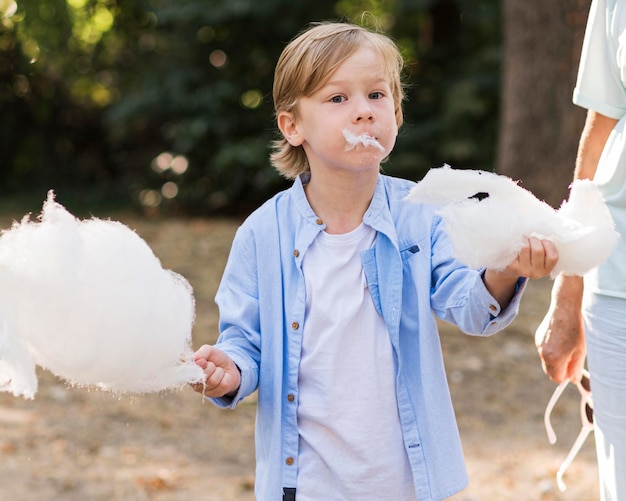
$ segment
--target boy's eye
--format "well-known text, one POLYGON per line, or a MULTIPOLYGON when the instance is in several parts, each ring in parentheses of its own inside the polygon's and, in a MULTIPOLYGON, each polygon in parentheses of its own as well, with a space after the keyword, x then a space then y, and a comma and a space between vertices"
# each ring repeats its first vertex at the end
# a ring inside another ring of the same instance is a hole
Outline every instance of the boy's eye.
POLYGON ((377 91, 375 92, 370 93, 370 99, 380 99, 385 96, 384 95, 382 92, 377 91))
POLYGON ((340 103, 344 101, 346 99, 342 96, 338 95, 331 97, 330 101, 334 103, 340 103))

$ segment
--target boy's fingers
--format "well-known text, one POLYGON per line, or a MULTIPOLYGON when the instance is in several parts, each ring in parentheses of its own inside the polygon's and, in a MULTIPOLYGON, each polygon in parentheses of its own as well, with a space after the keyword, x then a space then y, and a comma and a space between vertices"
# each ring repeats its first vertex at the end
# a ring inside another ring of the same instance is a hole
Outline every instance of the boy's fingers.
POLYGON ((224 378, 224 371, 221 367, 217 367, 213 366, 215 368, 209 376, 208 374, 205 381, 205 385, 209 390, 213 390, 219 386, 224 378))
POLYGON ((531 278, 538 278, 544 276, 552 270, 558 260, 558 252, 553 242, 549 240, 536 237, 527 238, 518 255, 517 262, 524 276, 531 278))
POLYGON ((211 345, 207 345, 205 344, 200 347, 194 354, 194 360, 205 359, 209 359, 210 355, 211 352, 213 348, 211 345))
POLYGON ((208 363, 206 359, 204 358, 198 358, 193 361, 197 364, 195 365, 197 365, 204 370, 205 369, 206 369, 208 363))
POLYGON ((546 269, 551 270, 555 267, 557 263, 559 258, 558 251, 554 242, 550 240, 544 240, 543 243, 545 254, 545 263, 546 269))

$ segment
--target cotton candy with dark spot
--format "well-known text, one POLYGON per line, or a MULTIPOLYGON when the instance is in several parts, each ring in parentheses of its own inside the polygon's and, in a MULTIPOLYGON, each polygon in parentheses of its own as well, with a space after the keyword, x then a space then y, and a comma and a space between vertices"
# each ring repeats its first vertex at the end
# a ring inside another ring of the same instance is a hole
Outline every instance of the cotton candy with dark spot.
POLYGON ((559 253, 559 259, 551 275, 555 277, 560 273, 568 275, 583 275, 606 260, 617 244, 619 236, 615 229, 613 220, 600 192, 591 180, 577 180, 572 184, 569 199, 557 211, 509 178, 488 171, 455 169, 445 166, 440 168, 431 169, 409 194, 406 200, 416 203, 436 204, 451 241, 457 258, 470 267, 504 269, 519 253, 526 237, 535 236, 553 241, 559 253))

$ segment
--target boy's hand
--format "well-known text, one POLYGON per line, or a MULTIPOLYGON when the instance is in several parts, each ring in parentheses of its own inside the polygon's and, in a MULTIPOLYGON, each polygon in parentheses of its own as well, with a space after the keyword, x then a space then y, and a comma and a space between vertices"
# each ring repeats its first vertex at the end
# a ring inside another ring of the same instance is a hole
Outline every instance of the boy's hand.
POLYGON ((194 353, 194 361, 198 366, 202 368, 205 374, 205 382, 191 385, 194 390, 208 397, 220 398, 226 396, 234 396, 239 388, 241 381, 241 375, 239 369, 233 361, 227 354, 211 345, 203 345, 194 353))
POLYGON ((528 237, 516 258, 508 265, 502 273, 511 275, 516 277, 541 278, 550 274, 558 262, 558 252, 554 242, 546 239, 540 239, 536 237, 528 237))
POLYGON ((558 251, 553 241, 533 237, 529 237, 514 260, 502 271, 487 269, 484 275, 484 280, 486 287, 503 309, 508 305, 515 292, 515 285, 519 277, 540 278, 549 275, 558 262, 558 251))

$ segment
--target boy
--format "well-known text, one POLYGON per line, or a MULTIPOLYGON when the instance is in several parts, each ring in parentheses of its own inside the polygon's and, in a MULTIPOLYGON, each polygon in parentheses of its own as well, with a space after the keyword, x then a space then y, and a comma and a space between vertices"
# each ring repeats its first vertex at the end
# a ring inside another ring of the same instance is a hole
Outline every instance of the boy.
POLYGON ((402 59, 395 44, 384 36, 347 23, 325 23, 312 26, 287 45, 277 64, 273 91, 277 123, 283 138, 274 143, 273 165, 295 184, 257 209, 237 232, 216 300, 220 310, 220 337, 216 346, 203 346, 195 354, 196 363, 206 371, 206 384, 194 387, 222 407, 232 407, 258 388, 256 435, 257 474, 255 491, 258 500, 394 500, 434 500, 446 498, 466 486, 467 480, 458 433, 449 394, 433 312, 471 334, 489 335, 505 327, 514 318, 526 278, 548 275, 558 259, 553 243, 531 238, 515 260, 503 271, 469 269, 454 259, 451 245, 433 208, 403 201, 414 183, 380 174, 380 163, 391 153, 402 121, 402 59))

